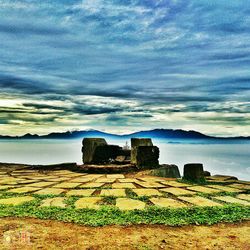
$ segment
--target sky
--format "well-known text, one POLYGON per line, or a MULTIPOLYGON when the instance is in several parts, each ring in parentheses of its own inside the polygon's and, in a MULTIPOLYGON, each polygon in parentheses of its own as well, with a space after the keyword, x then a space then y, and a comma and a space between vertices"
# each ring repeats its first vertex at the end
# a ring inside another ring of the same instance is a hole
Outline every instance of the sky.
POLYGON ((233 1, 221 0, 99 0, 0 0, 0 135, 22 135, 26 133, 46 134, 53 132, 93 129, 122 134, 131 132, 156 128, 195 130, 209 135, 226 136, 250 135, 250 2, 241 0, 233 1))

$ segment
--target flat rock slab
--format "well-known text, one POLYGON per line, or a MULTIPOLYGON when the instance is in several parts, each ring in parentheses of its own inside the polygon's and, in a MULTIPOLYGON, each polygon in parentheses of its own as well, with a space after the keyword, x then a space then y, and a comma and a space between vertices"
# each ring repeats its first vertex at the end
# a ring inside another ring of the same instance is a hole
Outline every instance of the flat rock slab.
POLYGON ((47 176, 24 176, 28 179, 37 180, 46 180, 47 178, 47 176))
POLYGON ((54 184, 58 184, 54 182, 36 182, 38 183, 34 183, 26 185, 26 186, 35 187, 41 187, 41 188, 50 186, 54 184))
POLYGON ((123 179, 119 179, 117 180, 121 183, 133 183, 139 180, 135 179, 136 178, 125 178, 123 179))
POLYGON ((95 191, 95 189, 86 189, 82 190, 72 190, 67 192, 66 195, 67 196, 91 196, 95 191))
POLYGON ((234 203, 244 205, 250 205, 250 202, 243 200, 233 197, 229 196, 217 196, 213 198, 215 198, 215 199, 229 203, 234 203))
POLYGON ((94 182, 103 183, 114 183, 116 179, 114 178, 100 178, 98 179, 94 182))
POLYGON ((81 185, 81 183, 67 182, 63 182, 59 184, 53 186, 53 188, 64 188, 66 189, 75 188, 81 185))
POLYGON ((25 196, 23 197, 14 197, 10 198, 0 199, 0 204, 3 205, 21 205, 21 204, 35 200, 35 198, 30 196, 25 196))
POLYGON ((64 203, 65 199, 64 197, 57 197, 55 198, 50 198, 43 200, 42 201, 42 205, 41 203, 40 207, 48 207, 52 206, 64 208, 66 207, 66 204, 64 203))
POLYGON ((151 198, 150 200, 154 205, 162 207, 174 207, 172 208, 186 207, 187 205, 179 201, 173 200, 175 199, 167 198, 160 197, 158 198, 151 198))
POLYGON ((246 190, 250 190, 250 185, 244 184, 237 183, 229 185, 230 187, 246 190))
POLYGON ((196 196, 194 197, 187 197, 181 196, 177 198, 181 199, 179 200, 185 201, 197 206, 222 206, 222 205, 218 203, 213 201, 206 198, 196 196))
POLYGON ((136 188, 136 186, 134 184, 130 183, 113 183, 112 186, 112 188, 115 188, 113 189, 118 188, 116 189, 125 188, 136 188))
POLYGON ((164 195, 161 193, 156 189, 151 189, 140 188, 136 189, 132 189, 132 191, 136 193, 139 196, 160 196, 164 195))
POLYGON ((19 183, 18 182, 14 180, 2 180, 4 181, 0 181, 0 185, 3 184, 11 185, 15 185, 19 183))
POLYGON ((64 192, 65 191, 64 189, 54 188, 45 188, 40 190, 36 192, 35 193, 35 194, 42 195, 58 195, 64 192))
POLYGON ((103 196, 109 196, 122 197, 126 197, 125 189, 102 189, 100 195, 103 196))
POLYGON ((245 200, 250 201, 250 194, 240 194, 235 197, 241 199, 245 200))
POLYGON ((136 209, 141 210, 145 208, 146 204, 144 202, 137 200, 135 200, 127 198, 117 198, 116 201, 116 207, 117 207, 121 210, 134 210, 136 209))
POLYGON ((113 178, 116 179, 122 179, 126 177, 122 174, 109 174, 105 176, 108 178, 111 179, 113 178))
POLYGON ((204 193, 208 193, 208 194, 221 192, 221 190, 211 188, 202 186, 191 186, 193 187, 189 187, 186 189, 193 191, 204 193))
POLYGON ((193 195, 197 192, 195 192, 188 190, 180 188, 174 187, 170 188, 172 187, 168 188, 161 189, 161 191, 162 191, 173 194, 174 195, 193 195))
POLYGON ((193 186, 190 184, 188 184, 175 181, 161 181, 162 184, 167 185, 174 187, 184 187, 193 186))
POLYGON ((103 199, 99 197, 83 197, 85 198, 81 198, 75 202, 75 205, 76 209, 90 208, 91 209, 97 209, 101 206, 97 204, 99 202, 103 199))
POLYGON ((42 188, 30 187, 19 187, 21 188, 16 188, 8 190, 7 192, 16 193, 25 193, 34 192, 39 190, 42 188))
POLYGON ((138 181, 135 183, 141 186, 141 187, 148 188, 161 188, 166 187, 165 185, 158 183, 154 182, 156 183, 150 182, 146 182, 138 181))
POLYGON ((22 180, 17 182, 19 183, 17 184, 29 184, 37 182, 37 180, 22 180))
POLYGON ((2 185, 1 187, 0 185, 0 190, 5 190, 10 188, 14 188, 16 186, 10 185, 2 185))
POLYGON ((75 182, 82 183, 86 183, 94 180, 95 178, 82 177, 80 178, 75 178, 68 181, 71 182, 75 182))
POLYGON ((207 187, 215 188, 222 191, 223 192, 242 192, 242 190, 236 188, 228 187, 230 186, 215 185, 207 185, 207 187))
POLYGON ((96 188, 101 187, 106 183, 101 183, 92 182, 84 184, 83 184, 79 187, 82 188, 96 188))
POLYGON ((164 181, 164 178, 158 177, 142 177, 137 179, 139 179, 139 180, 147 182, 159 182, 164 181))
POLYGON ((71 179, 64 177, 60 177, 62 178, 56 177, 58 178, 50 178, 49 181, 54 182, 60 182, 64 181, 68 181, 71 179))

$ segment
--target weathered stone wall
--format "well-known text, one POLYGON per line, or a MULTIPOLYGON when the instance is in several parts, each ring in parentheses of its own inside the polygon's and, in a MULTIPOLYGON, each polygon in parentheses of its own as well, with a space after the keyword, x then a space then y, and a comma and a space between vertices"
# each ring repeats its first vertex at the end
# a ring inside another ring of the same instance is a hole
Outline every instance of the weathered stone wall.
POLYGON ((84 164, 91 163, 93 160, 93 158, 95 150, 98 146, 102 146, 107 145, 107 143, 105 139, 101 138, 84 138, 82 142, 83 147, 82 148, 83 158, 83 162, 84 164))
POLYGON ((136 160, 137 152, 137 147, 142 146, 153 146, 152 140, 149 138, 131 138, 131 163, 133 164, 137 164, 137 158, 136 160))
POLYGON ((155 168, 159 167, 159 148, 155 146, 138 146, 134 148, 135 157, 135 161, 136 167, 141 169, 146 168, 155 168))

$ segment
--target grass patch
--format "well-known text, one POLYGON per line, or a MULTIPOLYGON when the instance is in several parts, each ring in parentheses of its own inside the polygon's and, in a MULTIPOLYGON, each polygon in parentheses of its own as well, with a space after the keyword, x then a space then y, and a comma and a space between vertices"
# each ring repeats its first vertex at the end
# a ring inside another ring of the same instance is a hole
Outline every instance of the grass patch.
POLYGON ((139 196, 134 192, 130 189, 126 189, 126 192, 127 198, 138 200, 142 201, 150 205, 151 204, 149 200, 151 198, 148 196, 139 196))
POLYGON ((184 179, 183 178, 181 179, 176 180, 181 183, 193 185, 203 185, 212 184, 209 182, 204 178, 205 179, 200 179, 196 181, 195 181, 184 179))
POLYGON ((228 196, 235 197, 240 193, 231 192, 221 191, 223 192, 214 193, 210 193, 210 194, 198 192, 197 195, 201 196, 205 198, 211 198, 217 196, 228 196))
MULTIPOLYGON (((138 224, 160 224, 176 226, 192 224, 207 224, 209 225, 220 222, 235 222, 250 219, 250 212, 249 207, 238 205, 226 205, 222 207, 194 207, 170 209, 151 206, 144 210, 124 211, 120 211, 118 208, 110 206, 104 206, 100 209, 96 210, 92 209, 79 209, 75 210, 72 206, 66 208, 50 207, 39 207, 39 199, 19 206, 14 206, 0 205, 0 217, 14 216, 15 217, 33 217, 41 219, 50 219, 68 222, 72 222, 92 226, 99 226, 115 224, 121 225, 138 224)), ((77 197, 70 197, 68 200, 68 204, 73 204, 73 203, 77 197)))
POLYGON ((112 196, 104 196, 102 199, 101 204, 106 205, 115 205, 116 203, 116 197, 112 196))

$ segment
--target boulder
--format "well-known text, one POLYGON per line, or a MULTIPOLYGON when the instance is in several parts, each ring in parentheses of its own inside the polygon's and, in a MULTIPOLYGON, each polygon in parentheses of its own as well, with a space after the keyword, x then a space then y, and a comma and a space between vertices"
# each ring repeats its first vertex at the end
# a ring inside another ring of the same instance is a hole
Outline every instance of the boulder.
POLYGON ((159 148, 155 146, 137 146, 139 147, 135 147, 134 156, 135 157, 134 162, 137 168, 141 169, 146 168, 155 168, 159 167, 159 148))
POLYGON ((189 163, 184 165, 184 174, 183 178, 187 180, 195 181, 204 180, 204 177, 203 164, 197 163, 189 163))
POLYGON ((149 138, 131 138, 131 162, 132 164, 136 164, 136 157, 137 151, 137 147, 142 146, 153 146, 152 140, 149 138))
POLYGON ((84 138, 82 142, 83 148, 82 147, 83 159, 83 163, 92 163, 95 151, 98 146, 102 146, 107 145, 107 143, 105 139, 101 138, 84 138))
POLYGON ((163 177, 168 178, 181 178, 180 173, 178 167, 179 166, 174 165, 170 165, 165 164, 161 165, 161 167, 153 170, 152 170, 150 174, 154 175, 155 176, 163 177))
POLYGON ((211 176, 211 173, 208 171, 204 171, 204 176, 206 177, 211 176))

